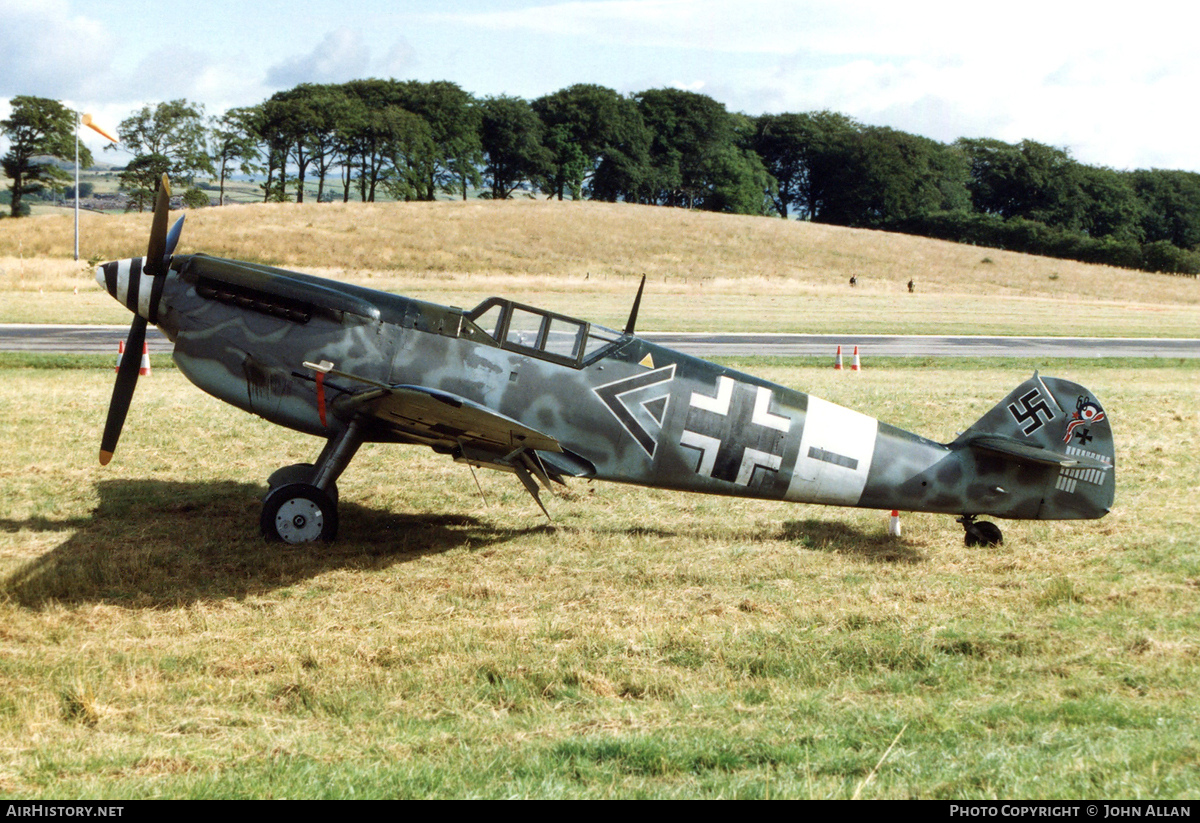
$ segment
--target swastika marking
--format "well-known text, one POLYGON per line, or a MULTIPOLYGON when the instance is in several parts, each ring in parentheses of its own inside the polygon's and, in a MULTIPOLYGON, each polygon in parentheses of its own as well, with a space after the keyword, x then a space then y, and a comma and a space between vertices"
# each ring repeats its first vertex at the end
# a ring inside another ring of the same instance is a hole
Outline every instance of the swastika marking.
POLYGON ((1020 409, 1017 403, 1010 403, 1007 408, 1026 436, 1030 435, 1055 418, 1055 414, 1041 395, 1040 389, 1035 388, 1019 398, 1020 409), (1045 414, 1044 420, 1040 415, 1045 414))

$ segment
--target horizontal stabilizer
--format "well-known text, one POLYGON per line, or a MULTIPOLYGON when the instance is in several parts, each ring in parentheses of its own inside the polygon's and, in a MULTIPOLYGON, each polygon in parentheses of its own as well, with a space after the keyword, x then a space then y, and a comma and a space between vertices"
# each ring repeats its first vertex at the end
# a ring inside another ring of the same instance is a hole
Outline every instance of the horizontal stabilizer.
POLYGON ((1037 445, 1022 442, 1012 438, 1000 435, 978 435, 966 441, 964 445, 974 448, 993 452, 1040 464, 1075 469, 1089 469, 1106 470, 1111 468, 1111 464, 1087 457, 1058 453, 1037 445))

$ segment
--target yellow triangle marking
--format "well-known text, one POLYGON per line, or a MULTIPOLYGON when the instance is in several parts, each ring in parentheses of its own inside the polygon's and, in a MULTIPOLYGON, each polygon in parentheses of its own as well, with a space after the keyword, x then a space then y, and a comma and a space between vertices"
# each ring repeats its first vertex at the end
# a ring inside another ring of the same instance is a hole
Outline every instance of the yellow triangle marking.
POLYGON ((648 353, 644 359, 640 361, 639 365, 643 366, 650 369, 654 369, 655 368, 653 360, 652 355, 648 353))

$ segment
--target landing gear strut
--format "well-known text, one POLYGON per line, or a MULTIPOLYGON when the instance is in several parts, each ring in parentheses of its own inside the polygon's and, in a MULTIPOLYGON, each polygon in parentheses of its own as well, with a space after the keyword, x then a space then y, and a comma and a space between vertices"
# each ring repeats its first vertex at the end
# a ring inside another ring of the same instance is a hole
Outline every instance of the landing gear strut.
POLYGON ((294 544, 316 541, 332 542, 336 537, 338 525, 338 494, 336 480, 348 465, 363 441, 357 420, 328 441, 315 464, 296 464, 279 469, 268 479, 269 491, 263 502, 259 528, 266 539, 294 544))
POLYGON ((996 546, 1002 544, 1003 538, 1001 530, 993 523, 986 521, 977 521, 975 515, 964 515, 955 521, 964 526, 965 532, 965 543, 967 547, 988 546, 996 546))

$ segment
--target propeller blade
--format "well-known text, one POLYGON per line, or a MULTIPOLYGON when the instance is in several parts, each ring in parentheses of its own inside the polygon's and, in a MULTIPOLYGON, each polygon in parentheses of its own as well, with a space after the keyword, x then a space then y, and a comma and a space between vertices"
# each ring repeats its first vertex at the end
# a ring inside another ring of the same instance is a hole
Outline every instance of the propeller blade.
POLYGON ((165 253, 163 260, 165 266, 170 256, 174 254, 175 249, 179 240, 186 214, 178 218, 171 228, 167 236, 165 253))
POLYGON ((148 305, 148 315, 147 319, 151 324, 158 325, 158 310, 166 280, 164 268, 164 276, 154 277, 151 282, 151 293, 148 305))
POLYGON ((163 261, 167 254, 167 227, 169 214, 170 194, 169 177, 164 173, 157 195, 147 253, 143 266, 143 271, 152 276, 162 275, 166 273, 163 261))
POLYGON ((102 440, 99 457, 101 465, 107 465, 111 460, 123 427, 138 378, 141 361, 141 353, 144 345, 147 321, 142 316, 135 316, 131 325, 125 349, 125 355, 121 362, 114 387, 102 440))

